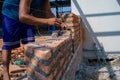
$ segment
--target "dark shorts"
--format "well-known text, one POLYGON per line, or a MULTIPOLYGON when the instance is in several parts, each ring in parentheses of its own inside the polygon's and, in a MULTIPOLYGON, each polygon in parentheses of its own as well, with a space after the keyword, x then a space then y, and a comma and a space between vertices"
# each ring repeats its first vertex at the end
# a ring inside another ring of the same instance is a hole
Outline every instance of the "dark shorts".
POLYGON ((29 42, 34 42, 35 41, 34 38, 33 32, 31 26, 32 28, 32 26, 24 24, 16 20, 10 18, 4 15, 2 15, 2 33, 3 41, 3 45, 2 49, 4 50, 8 50, 20 47, 20 43, 25 44, 27 44, 29 42))

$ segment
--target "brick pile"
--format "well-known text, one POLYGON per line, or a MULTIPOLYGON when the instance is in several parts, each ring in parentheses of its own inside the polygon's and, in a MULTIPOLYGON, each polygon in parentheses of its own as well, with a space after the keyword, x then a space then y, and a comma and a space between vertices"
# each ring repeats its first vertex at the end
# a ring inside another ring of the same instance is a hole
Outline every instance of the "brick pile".
MULTIPOLYGON (((67 68, 74 55, 73 53, 75 53, 80 44, 81 40, 81 32, 80 28, 81 24, 80 23, 81 21, 79 17, 71 13, 66 15, 61 15, 61 19, 62 18, 64 23, 67 25, 66 30, 63 31, 63 35, 56 38, 54 38, 50 36, 45 36, 38 39, 35 43, 29 44, 25 46, 25 56, 27 67, 27 72, 29 79, 30 80, 61 80, 63 76, 63 75, 67 68)), ((79 59, 79 56, 78 57, 79 59)))

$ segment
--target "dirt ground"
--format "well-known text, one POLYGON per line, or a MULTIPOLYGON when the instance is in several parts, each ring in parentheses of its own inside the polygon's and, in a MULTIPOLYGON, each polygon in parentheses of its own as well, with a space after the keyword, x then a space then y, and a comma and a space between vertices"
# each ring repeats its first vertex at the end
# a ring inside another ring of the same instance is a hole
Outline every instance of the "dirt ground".
MULTIPOLYGON (((10 65, 11 63, 10 67, 10 71, 8 72, 10 72, 10 76, 13 77, 10 79, 14 80, 18 80, 18 78, 22 78, 24 75, 25 77, 25 66, 22 64, 18 65, 14 65, 17 63, 15 63, 18 59, 19 61, 24 59, 24 52, 23 54, 24 51, 23 46, 22 44, 20 48, 13 49, 12 51, 10 65), (22 77, 20 77, 20 76, 21 76, 22 77)), ((2 75, 3 71, 2 66, 3 68, 2 63, 2 56, 1 54, 2 50, 1 52, 2 48, 1 50, 2 46, 2 39, 0 39, 0 80, 2 80, 2 75)), ((23 80, 25 79, 21 79, 19 80, 23 80)))
POLYGON ((85 62, 81 63, 79 69, 76 73, 76 80, 120 80, 120 57, 117 57, 111 60, 107 61, 107 63, 105 63, 101 61, 101 62, 99 65, 98 62, 94 60, 94 61, 89 62, 85 62))
MULTIPOLYGON (((10 65, 11 63, 10 67, 10 71, 9 71, 11 78, 11 80, 27 80, 26 75, 25 67, 24 60, 24 49, 22 44, 20 48, 13 49, 11 54, 11 58, 10 65), (19 63, 20 60, 21 63, 19 63)), ((1 52, 2 48, 2 39, 0 39, 0 80, 2 80, 2 73, 3 71, 1 63, 2 65, 2 58, 1 54, 2 50, 1 52)), ((42 38, 43 38, 45 37, 35 36, 35 39, 36 41, 42 38)))

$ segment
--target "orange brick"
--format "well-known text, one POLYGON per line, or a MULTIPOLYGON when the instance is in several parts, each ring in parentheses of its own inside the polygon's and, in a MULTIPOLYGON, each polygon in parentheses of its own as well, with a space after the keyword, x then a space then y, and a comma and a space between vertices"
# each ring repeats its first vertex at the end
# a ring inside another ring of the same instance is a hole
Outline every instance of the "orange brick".
POLYGON ((40 59, 47 60, 51 57, 51 53, 50 49, 45 48, 41 49, 42 48, 37 48, 33 50, 35 51, 34 52, 35 56, 39 57, 40 59))
POLYGON ((71 23, 73 22, 69 23, 66 22, 65 25, 68 27, 72 27, 70 26, 74 27, 79 26, 79 23, 71 23))
POLYGON ((62 58, 60 62, 60 67, 62 67, 65 60, 65 58, 62 58))
POLYGON ((25 56, 25 61, 30 62, 31 62, 31 58, 27 56, 25 56))
POLYGON ((30 73, 31 74, 35 74, 34 70, 28 66, 26 66, 26 71, 30 73))
POLYGON ((79 22, 79 19, 74 18, 70 17, 69 17, 64 20, 72 22, 74 23, 79 22))
POLYGON ((56 68, 53 73, 53 77, 55 77, 56 76, 58 72, 57 68, 56 68))
POLYGON ((34 48, 38 47, 38 45, 32 44, 28 44, 24 46, 25 52, 33 53, 34 52, 34 48))
POLYGON ((53 67, 54 67, 56 61, 54 60, 49 64, 51 65, 45 66, 43 64, 39 63, 38 67, 47 74, 50 73, 50 72, 52 68, 53 67))
POLYGON ((70 14, 61 14, 61 17, 64 18, 72 17, 80 19, 81 18, 76 15, 72 13, 68 13, 70 14))
POLYGON ((33 58, 32 60, 31 58, 31 64, 37 67, 38 66, 38 62, 33 58))
POLYGON ((60 79, 62 75, 62 69, 57 76, 56 79, 56 80, 60 80, 60 79))
MULTIPOLYGON (((52 80, 53 76, 52 74, 46 77, 39 73, 40 72, 35 71, 31 68, 30 68, 28 65, 26 69, 28 73, 35 76, 35 78, 37 78, 39 80, 52 80)), ((31 78, 33 77, 28 78, 32 80, 35 80, 31 78)))
POLYGON ((35 73, 36 77, 37 75, 38 80, 53 80, 53 75, 51 73, 50 75, 46 77, 41 75, 40 73, 36 72, 35 73))
POLYGON ((69 27, 71 28, 67 27, 73 32, 80 31, 79 27, 80 29, 79 25, 78 27, 69 27))
POLYGON ((79 18, 78 16, 73 13, 69 13, 69 16, 79 18))

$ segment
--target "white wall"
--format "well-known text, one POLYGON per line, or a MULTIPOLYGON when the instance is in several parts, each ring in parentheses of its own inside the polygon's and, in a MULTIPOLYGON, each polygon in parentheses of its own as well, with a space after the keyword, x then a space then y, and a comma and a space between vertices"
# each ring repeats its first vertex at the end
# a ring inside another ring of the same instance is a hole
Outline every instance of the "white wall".
POLYGON ((107 52, 116 53, 120 53, 120 0, 71 0, 72 10, 72 12, 76 14, 81 16, 83 21, 86 28, 86 34, 87 38, 84 46, 85 49, 91 49, 93 48, 93 44, 94 42, 98 44, 101 43, 102 43, 105 51, 107 52))

